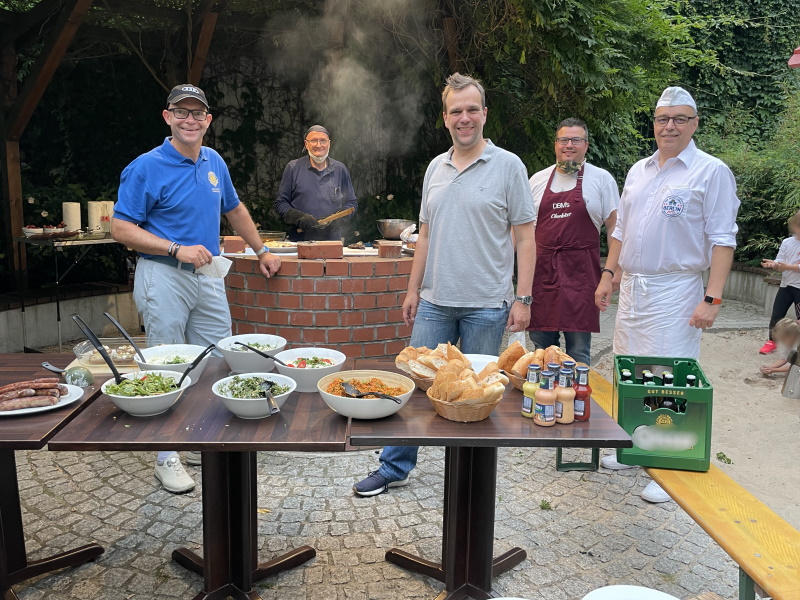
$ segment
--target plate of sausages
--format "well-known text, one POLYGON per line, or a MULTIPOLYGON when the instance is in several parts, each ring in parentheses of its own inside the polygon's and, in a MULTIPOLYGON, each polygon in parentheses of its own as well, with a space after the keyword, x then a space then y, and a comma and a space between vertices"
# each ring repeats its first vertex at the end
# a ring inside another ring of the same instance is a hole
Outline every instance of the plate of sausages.
POLYGON ((53 410, 75 402, 83 396, 84 390, 77 386, 59 383, 59 377, 48 377, 29 380, 0 386, 0 416, 12 416, 29 414, 53 410))

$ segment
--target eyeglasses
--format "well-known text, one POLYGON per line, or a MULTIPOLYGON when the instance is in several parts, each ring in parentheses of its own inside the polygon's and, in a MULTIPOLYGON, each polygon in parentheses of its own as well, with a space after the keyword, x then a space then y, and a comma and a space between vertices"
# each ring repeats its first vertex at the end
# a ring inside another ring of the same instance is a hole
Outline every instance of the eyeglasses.
POLYGON ((307 139, 305 140, 308 144, 313 145, 318 145, 325 146, 329 144, 330 140, 326 139, 307 139))
POLYGON ((697 116, 688 117, 686 116, 676 116, 674 117, 660 116, 654 118, 654 122, 658 125, 662 126, 666 126, 671 119, 676 126, 681 126, 687 124, 691 120, 697 118, 697 116))
POLYGON ((192 110, 184 108, 168 108, 167 110, 173 113, 175 118, 182 120, 187 118, 191 112, 192 117, 197 121, 205 121, 208 115, 208 111, 200 109, 194 109, 192 110))
POLYGON ((556 142, 561 146, 565 146, 570 143, 575 146, 578 146, 582 144, 587 141, 585 138, 577 137, 560 137, 556 138, 556 142))

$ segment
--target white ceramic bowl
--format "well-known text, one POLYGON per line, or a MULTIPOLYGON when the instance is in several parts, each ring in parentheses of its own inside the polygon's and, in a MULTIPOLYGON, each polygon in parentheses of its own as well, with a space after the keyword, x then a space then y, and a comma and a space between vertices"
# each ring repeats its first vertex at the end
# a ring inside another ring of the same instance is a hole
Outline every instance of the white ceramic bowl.
MULTIPOLYGON (((142 362, 137 353, 135 355, 135 360, 140 370, 157 370, 172 371, 184 373, 197 356, 205 349, 203 346, 188 344, 166 344, 142 349, 142 353, 147 361, 157 357, 170 357, 178 355, 189 358, 187 362, 178 364, 156 364, 148 362, 142 362)), ((208 354, 188 376, 195 383, 200 379, 210 356, 208 354)))
POLYGON ((246 349, 242 351, 235 351, 230 348, 240 347, 234 344, 237 341, 248 344, 256 343, 274 345, 273 349, 267 351, 268 354, 274 355, 284 350, 288 340, 278 336, 267 334, 239 334, 218 341, 217 346, 228 364, 231 370, 237 373, 260 373, 272 371, 275 362, 246 349))
POLYGON ((39 234, 43 234, 44 230, 43 228, 23 228, 23 234, 28 237, 39 234))
POLYGON ((495 355, 475 354, 465 354, 466 358, 472 363, 472 370, 476 373, 480 373, 489 363, 498 361, 499 357, 495 355))
POLYGON ((340 371, 346 359, 344 354, 333 349, 308 347, 285 350, 275 355, 279 359, 288 363, 302 357, 308 358, 313 357, 332 359, 335 363, 330 366, 315 368, 304 368, 286 367, 276 363, 277 371, 281 374, 289 377, 297 382, 297 392, 317 392, 317 382, 326 375, 340 371))
MULTIPOLYGON (((192 384, 190 373, 183 382, 180 389, 163 394, 142 397, 142 396, 133 397, 113 395, 106 391, 108 386, 116 383, 113 377, 102 385, 102 392, 106 394, 118 408, 133 416, 149 417, 164 413, 176 402, 185 389, 192 384)), ((176 384, 182 375, 174 371, 160 370, 150 370, 148 371, 137 371, 123 375, 125 379, 142 378, 147 375, 159 374, 173 379, 176 384)))
POLYGON ((361 419, 377 419, 391 415, 399 411, 408 401, 415 389, 415 383, 407 377, 395 373, 375 370, 353 370, 330 374, 320 379, 316 387, 325 402, 334 411, 346 417, 361 419), (375 378, 380 379, 390 387, 401 387, 409 391, 396 396, 402 400, 401 404, 382 398, 354 398, 338 396, 325 391, 332 381, 340 378, 348 382, 353 379, 364 380, 375 378))
POLYGON ((251 377, 261 377, 282 385, 288 385, 290 390, 273 398, 281 409, 291 393, 295 391, 296 385, 295 381, 288 377, 266 372, 256 372, 254 373, 247 373, 226 377, 213 384, 212 391, 217 397, 221 399, 228 410, 237 416, 244 419, 258 419, 270 416, 270 408, 266 399, 262 397, 246 399, 231 397, 220 392, 220 388, 226 385, 236 377, 244 378, 251 377))

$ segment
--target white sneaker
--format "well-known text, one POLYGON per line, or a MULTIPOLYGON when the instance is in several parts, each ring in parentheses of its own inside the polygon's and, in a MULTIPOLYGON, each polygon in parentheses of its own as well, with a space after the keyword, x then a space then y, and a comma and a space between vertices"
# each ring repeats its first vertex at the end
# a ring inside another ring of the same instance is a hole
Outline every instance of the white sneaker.
POLYGON ((662 503, 671 500, 671 498, 655 481, 651 481, 640 494, 643 499, 651 503, 662 503))
POLYGON ((188 465, 193 466, 198 466, 202 464, 201 452, 189 451, 185 451, 185 460, 188 465))
POLYGON ((608 469, 613 470, 620 470, 633 469, 638 467, 635 465, 629 465, 623 464, 617 461, 614 455, 610 455, 602 457, 601 462, 601 466, 608 469))
POLYGON ((155 477, 159 480, 167 491, 174 493, 185 493, 195 488, 195 481, 186 473, 178 455, 175 454, 170 456, 164 461, 156 461, 154 473, 155 477))

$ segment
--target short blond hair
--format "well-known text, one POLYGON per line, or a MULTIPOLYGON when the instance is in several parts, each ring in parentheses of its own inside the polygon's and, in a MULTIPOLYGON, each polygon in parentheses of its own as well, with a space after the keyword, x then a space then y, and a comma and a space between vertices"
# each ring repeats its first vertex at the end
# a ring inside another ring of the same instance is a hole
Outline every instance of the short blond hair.
POLYGON ((791 337, 795 339, 800 338, 800 325, 797 320, 789 318, 784 318, 776 323, 772 330, 772 338, 777 341, 791 337))
POLYGON ((442 93, 443 112, 447 112, 446 99, 451 92, 465 88, 469 86, 473 86, 477 88, 481 97, 481 108, 486 108, 485 91, 479 80, 456 72, 449 76, 446 80, 446 85, 442 93))

